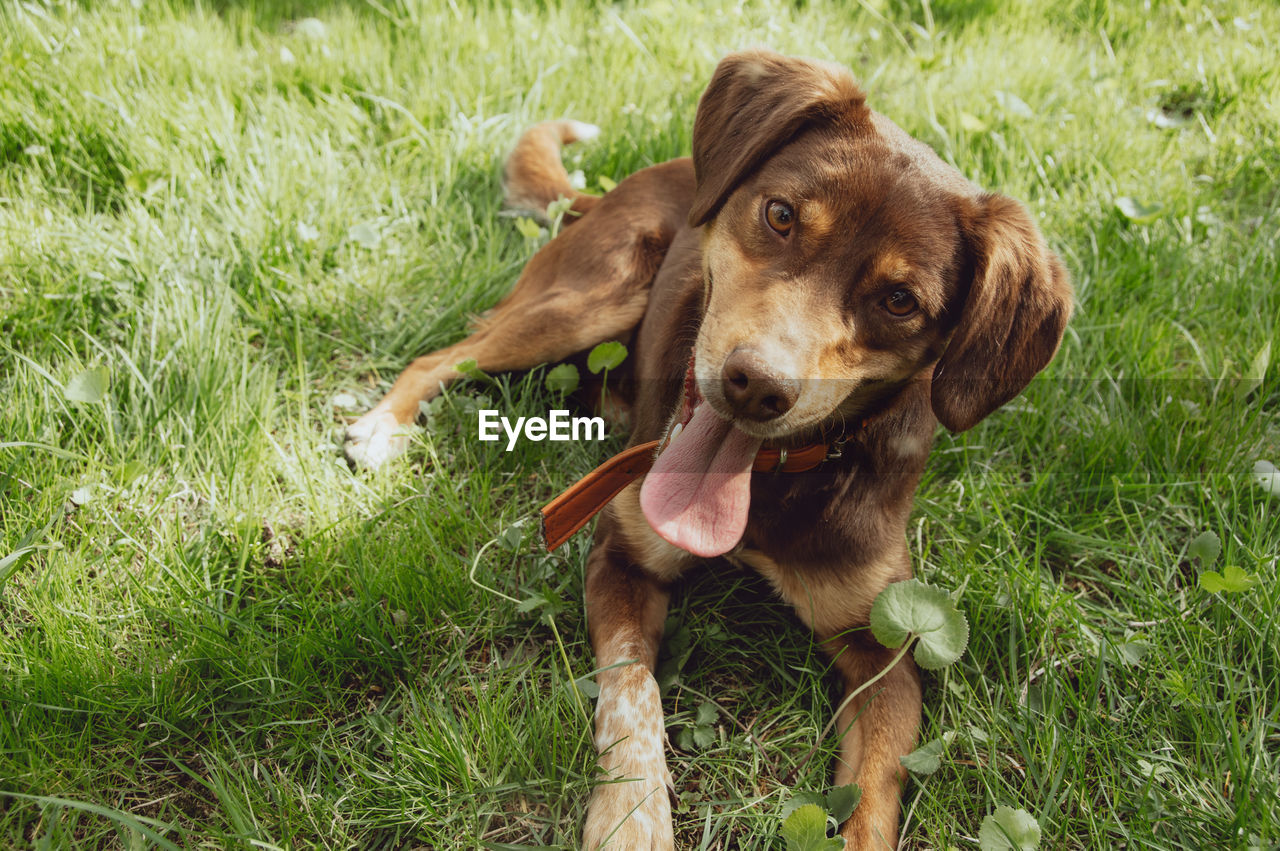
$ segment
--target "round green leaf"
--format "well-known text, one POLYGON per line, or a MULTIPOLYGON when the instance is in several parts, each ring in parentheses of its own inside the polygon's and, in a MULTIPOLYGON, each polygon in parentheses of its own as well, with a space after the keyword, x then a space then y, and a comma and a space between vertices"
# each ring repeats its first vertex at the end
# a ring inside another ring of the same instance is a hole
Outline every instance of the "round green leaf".
POLYGON ((1204 531, 1190 543, 1188 554, 1191 557, 1200 559, 1202 567, 1209 567, 1217 560, 1221 551, 1221 542, 1219 536, 1211 531, 1204 531))
POLYGON ((954 663, 964 651, 968 638, 968 622, 945 591, 915 579, 890 584, 875 600, 870 615, 870 626, 877 640, 889 648, 898 648, 912 635, 919 637, 913 653, 917 663, 927 670, 936 670, 954 663))
POLYGON ((74 402, 89 404, 101 401, 106 394, 109 384, 110 370, 105 364, 83 370, 75 376, 65 385, 64 394, 67 399, 74 402))
POLYGON ((782 806, 780 816, 784 821, 796 810, 803 806, 813 805, 823 809, 826 805, 826 798, 820 793, 806 790, 795 791, 782 806))
POLYGON ((476 359, 472 358, 460 362, 454 365, 455 370, 470 379, 483 381, 490 380, 490 376, 479 367, 476 359))
POLYGON ((855 783, 845 785, 832 788, 826 795, 826 804, 829 812, 838 823, 842 823, 848 819, 859 804, 862 794, 861 788, 855 783))
POLYGON ((941 758, 944 748, 944 741, 940 738, 923 745, 900 759, 901 764, 911 772, 917 775, 926 776, 935 772, 940 768, 941 758))
POLYGON ((807 804, 798 808, 786 818, 781 829, 781 834, 786 842, 788 851, 836 851, 845 847, 843 839, 826 837, 827 815, 817 804, 807 804))
POLYGON ((580 377, 577 367, 573 364, 563 363, 554 367, 547 372, 545 379, 545 385, 548 390, 564 395, 571 393, 579 387, 580 377))
POLYGON ((603 369, 613 370, 624 361, 627 355, 627 349, 624 344, 616 341, 608 341, 595 346, 588 356, 588 368, 593 374, 597 374, 603 369))
POLYGON ((984 818, 979 831, 979 845, 982 851, 1034 851, 1038 848, 1041 837, 1041 831, 1036 819, 1024 809, 1015 810, 1007 806, 999 806, 994 813, 984 818))
POLYGON ((1258 578, 1248 573, 1236 565, 1227 565, 1221 574, 1211 570, 1202 572, 1199 576, 1198 581, 1201 588, 1211 593, 1237 593, 1249 590, 1258 582, 1258 578))

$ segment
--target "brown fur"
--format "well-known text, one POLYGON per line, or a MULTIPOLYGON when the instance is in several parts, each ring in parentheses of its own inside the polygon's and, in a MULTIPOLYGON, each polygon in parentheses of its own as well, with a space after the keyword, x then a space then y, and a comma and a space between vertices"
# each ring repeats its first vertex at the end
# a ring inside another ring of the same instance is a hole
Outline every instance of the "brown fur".
MULTIPOLYGON (((843 451, 807 474, 754 474, 747 531, 728 559, 762 573, 820 639, 849 692, 882 670, 891 657, 864 630, 872 600, 886 585, 912 575, 904 530, 938 420, 956 432, 971 427, 1020 391, 1055 354, 1072 307, 1068 277, 1020 203, 981 191, 881 115, 870 111, 851 75, 837 66, 752 50, 721 61, 698 107, 691 158, 642 169, 597 202, 572 193, 555 153, 568 136, 561 122, 531 129, 507 161, 508 197, 537 207, 562 194, 584 215, 532 258, 512 291, 468 340, 414 362, 379 405, 352 428, 353 457, 369 459, 370 434, 412 421, 419 403, 455 377, 451 365, 471 356, 486 370, 517 369, 562 359, 609 339, 629 339, 635 443, 660 438, 671 429, 682 407, 683 377, 693 351, 699 389, 710 404, 744 431, 786 446, 819 440, 838 443, 843 451), (769 387, 786 387, 786 401, 772 414, 730 386, 730 364, 769 387), (792 205, 796 223, 783 237, 761 215, 772 200, 792 205), (889 314, 886 299, 906 288, 919 308, 904 318, 889 314)), ((639 511, 638 483, 622 493, 601 517, 587 568, 586 600, 601 689, 595 729, 605 779, 592 794, 583 831, 586 847, 671 848, 673 839, 660 708, 653 671, 671 584, 699 561, 657 537, 639 511)), ((841 831, 852 848, 893 848, 897 842, 902 755, 913 747, 920 719, 920 682, 909 658, 841 713, 836 782, 859 782, 863 801, 841 831)))

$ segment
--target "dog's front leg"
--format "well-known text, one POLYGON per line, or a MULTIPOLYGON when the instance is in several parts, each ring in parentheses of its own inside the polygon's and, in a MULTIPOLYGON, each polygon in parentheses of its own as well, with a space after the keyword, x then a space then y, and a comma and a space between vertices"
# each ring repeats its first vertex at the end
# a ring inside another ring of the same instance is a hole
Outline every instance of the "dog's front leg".
MULTIPOLYGON (((840 712, 836 725, 842 736, 834 777, 836 786, 856 782, 862 790, 862 800, 840 831, 850 849, 877 851, 897 849, 900 800, 906 773, 899 759, 914 748, 921 717, 921 690, 918 671, 909 654, 877 681, 854 698, 840 712)), ((867 629, 858 629, 827 640, 823 646, 834 658, 834 664, 844 680, 845 697, 885 669, 895 654, 875 641, 867 629)))
POLYGON ((600 692, 596 708, 595 743, 600 754, 601 781, 592 792, 584 825, 583 848, 648 849, 674 849, 674 841, 670 796, 672 784, 665 758, 665 732, 660 694, 654 670, 669 597, 668 586, 639 564, 617 530, 613 518, 607 514, 602 519, 587 566, 586 599, 590 634, 596 657, 600 692))

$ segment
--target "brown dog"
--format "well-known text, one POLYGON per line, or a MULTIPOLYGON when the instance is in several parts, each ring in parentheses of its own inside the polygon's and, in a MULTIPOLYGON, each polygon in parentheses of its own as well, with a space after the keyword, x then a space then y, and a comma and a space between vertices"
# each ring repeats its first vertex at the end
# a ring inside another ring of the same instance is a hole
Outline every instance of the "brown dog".
MULTIPOLYGON (((529 130, 507 162, 508 194, 534 210, 564 194, 581 216, 530 260, 514 289, 466 341, 415 361, 378 406, 350 428, 350 455, 370 462, 393 449, 393 435, 468 357, 485 370, 519 369, 566 358, 611 338, 631 341, 634 441, 667 440, 650 473, 615 498, 598 523, 587 571, 586 602, 600 688, 595 733, 602 771, 612 781, 596 786, 585 818, 584 845, 628 849, 673 847, 661 701, 653 674, 671 584, 706 557, 720 556, 763 573, 829 652, 848 692, 882 670, 892 656, 865 631, 872 602, 885 585, 911 576, 904 529, 937 422, 956 432, 968 429, 1017 394, 1055 354, 1072 308, 1069 279, 1021 204, 980 190, 884 117, 870 110, 847 70, 756 50, 723 59, 699 104, 691 157, 641 170, 600 199, 574 193, 558 160, 559 144, 581 134, 582 124, 551 122, 529 130), (763 445, 795 451, 815 443, 832 447, 826 460, 807 473, 752 472, 763 445)), ((915 746, 921 701, 918 673, 908 657, 842 711, 835 783, 858 782, 864 798, 841 832, 852 848, 895 848, 903 770, 898 759, 915 746)))

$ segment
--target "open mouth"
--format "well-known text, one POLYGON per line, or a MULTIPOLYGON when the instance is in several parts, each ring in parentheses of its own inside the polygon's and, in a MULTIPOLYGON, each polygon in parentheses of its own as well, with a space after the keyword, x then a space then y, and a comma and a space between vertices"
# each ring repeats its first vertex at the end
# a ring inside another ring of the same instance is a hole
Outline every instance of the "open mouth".
POLYGON ((658 452, 664 451, 669 442, 675 438, 692 419, 697 406, 705 401, 698 387, 695 372, 695 354, 691 353, 684 378, 681 408, 681 415, 670 428, 658 452))
POLYGON ((704 557, 719 556, 735 548, 745 531, 750 504, 750 487, 752 467, 763 440, 737 429, 733 422, 720 416, 698 391, 692 356, 685 375, 684 397, 680 418, 671 430, 643 484, 640 497, 641 509, 650 525, 661 538, 693 554, 704 557))

